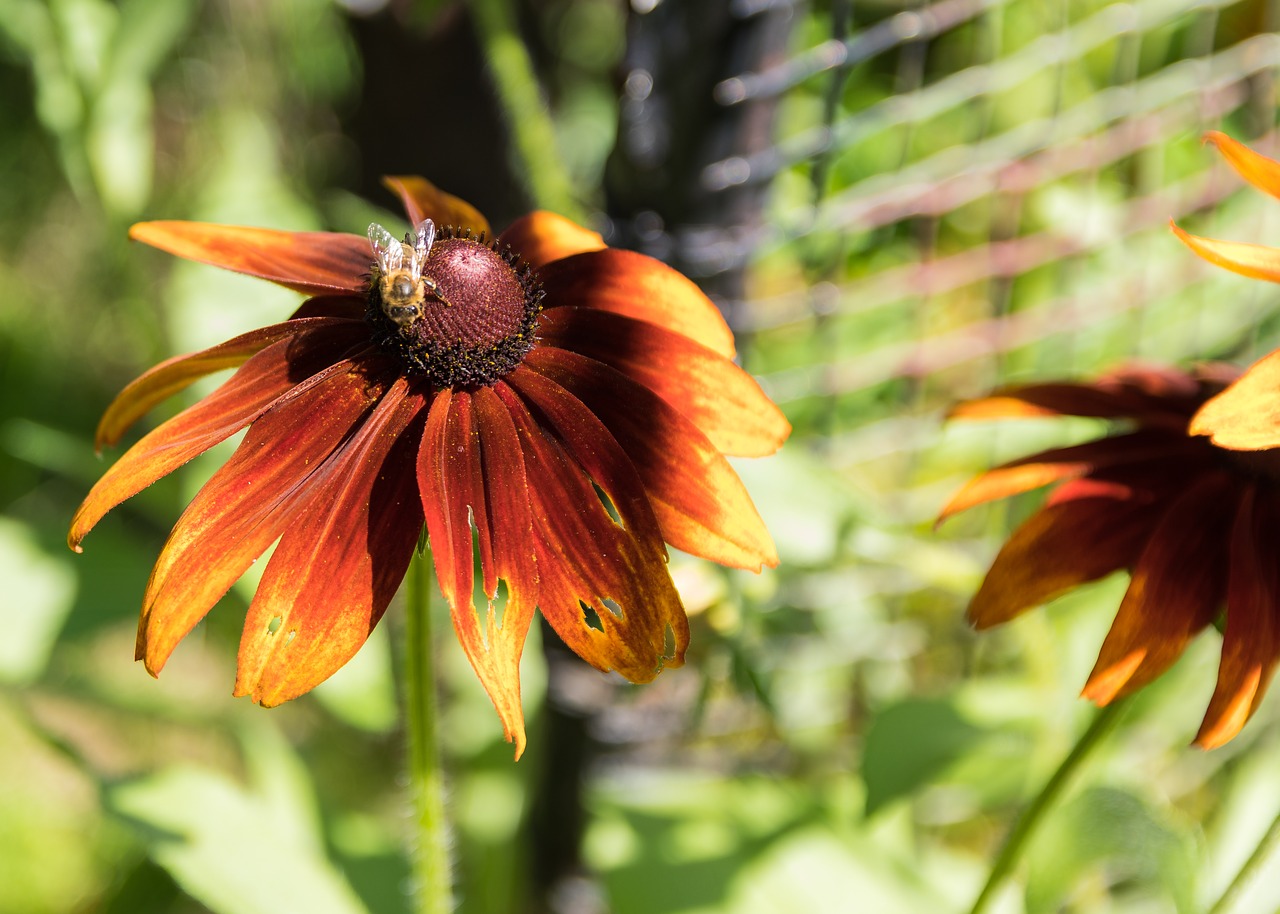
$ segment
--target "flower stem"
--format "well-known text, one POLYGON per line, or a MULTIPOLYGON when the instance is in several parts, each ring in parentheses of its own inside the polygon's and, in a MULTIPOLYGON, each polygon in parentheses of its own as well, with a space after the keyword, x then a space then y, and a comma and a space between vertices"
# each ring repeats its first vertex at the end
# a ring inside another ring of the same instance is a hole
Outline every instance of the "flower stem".
POLYGON ((996 859, 986 882, 970 910, 970 914, 981 914, 986 911, 996 892, 1020 858, 1031 838, 1049 810, 1053 807, 1091 752, 1111 729, 1128 702, 1126 698, 1114 701, 1098 711, 1093 721, 1021 817, 1009 834, 996 859))
POLYGON ((1273 821, 1254 850, 1216 903, 1209 908, 1207 914, 1225 914, 1233 909, 1247 888, 1259 874, 1263 866, 1268 860, 1280 839, 1280 814, 1273 821))
POLYGON ((563 167, 552 122, 526 47, 518 32, 513 7, 509 0, 474 0, 470 5, 473 21, 483 48, 500 102, 510 125, 515 152, 519 158, 518 174, 523 178, 536 206, 553 211, 579 222, 583 221, 583 215, 574 194, 571 180, 563 167))
POLYGON ((438 711, 431 619, 431 559, 428 553, 415 555, 410 564, 407 581, 406 646, 405 658, 407 721, 410 774, 416 832, 411 862, 415 886, 415 914, 449 914, 453 909, 449 848, 450 838, 445 806, 444 772, 438 734, 438 711))

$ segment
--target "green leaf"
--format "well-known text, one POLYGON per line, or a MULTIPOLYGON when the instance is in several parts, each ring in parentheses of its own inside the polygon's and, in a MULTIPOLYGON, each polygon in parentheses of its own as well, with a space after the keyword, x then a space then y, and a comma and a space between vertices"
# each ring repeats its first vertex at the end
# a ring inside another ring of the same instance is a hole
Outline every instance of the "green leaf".
POLYGON ((1101 871, 1104 884, 1135 883, 1128 890, 1135 895, 1144 891, 1172 901, 1178 912, 1194 911, 1194 879, 1199 858, 1189 829, 1157 813, 1145 799, 1131 791, 1109 787, 1092 787, 1074 798, 1046 823, 1029 854, 1030 872, 1027 887, 1027 911, 1031 914, 1061 910, 1072 890, 1101 871))
POLYGON ((264 797, 211 770, 187 766, 174 766, 151 775, 106 788, 106 807, 134 827, 155 861, 191 896, 217 914, 279 914, 284 911, 305 911, 309 914, 366 914, 367 910, 318 847, 319 837, 300 835, 264 797))
POLYGON ((17 683, 27 683, 37 678, 44 670, 54 643, 74 602, 76 593, 76 576, 66 561, 43 552, 24 524, 0 517, 0 581, 4 581, 5 595, 0 602, 0 630, 5 634, 0 640, 0 680, 17 683))
POLYGON ((982 740, 985 732, 961 716, 950 701, 942 699, 911 699, 885 709, 876 716, 867 732, 862 769, 867 791, 866 814, 870 816, 894 800, 907 795, 938 777, 982 740))

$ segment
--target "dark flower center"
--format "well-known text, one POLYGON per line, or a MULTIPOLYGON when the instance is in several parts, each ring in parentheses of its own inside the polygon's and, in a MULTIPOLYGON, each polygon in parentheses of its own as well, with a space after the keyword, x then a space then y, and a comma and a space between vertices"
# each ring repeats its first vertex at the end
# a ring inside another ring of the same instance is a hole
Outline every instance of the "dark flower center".
POLYGON ((430 248, 418 279, 405 269, 384 275, 373 266, 365 318, 372 328, 374 342, 398 359, 406 376, 424 376, 435 386, 459 389, 489 386, 516 368, 534 345, 534 330, 544 294, 533 270, 508 248, 447 225, 430 248))

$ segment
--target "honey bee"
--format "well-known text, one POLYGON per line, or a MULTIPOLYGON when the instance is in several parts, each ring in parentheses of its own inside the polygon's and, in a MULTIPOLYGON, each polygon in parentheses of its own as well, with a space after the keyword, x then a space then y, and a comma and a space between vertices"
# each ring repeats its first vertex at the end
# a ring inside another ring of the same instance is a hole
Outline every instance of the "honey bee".
POLYGON ((381 307, 386 316, 400 328, 406 328, 421 318, 426 298, 429 294, 446 305, 450 304, 440 295, 436 281, 422 272, 435 238, 436 231, 434 221, 425 218, 414 227, 412 242, 401 242, 379 224, 370 224, 367 234, 377 263, 381 307))

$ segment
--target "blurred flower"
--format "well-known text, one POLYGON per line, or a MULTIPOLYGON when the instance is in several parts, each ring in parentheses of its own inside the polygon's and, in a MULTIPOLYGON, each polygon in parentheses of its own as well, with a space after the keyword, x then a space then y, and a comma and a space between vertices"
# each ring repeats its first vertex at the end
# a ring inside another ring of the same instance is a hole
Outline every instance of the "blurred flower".
POLYGON ((220 388, 142 438, 98 481, 75 516, 68 539, 74 549, 107 511, 196 455, 248 426, 243 442, 182 514, 152 570, 140 620, 136 655, 157 675, 177 644, 263 552, 279 539, 249 609, 239 652, 236 692, 270 707, 304 693, 339 669, 367 639, 405 574, 425 519, 437 573, 462 646, 520 753, 524 740, 517 664, 536 607, 580 657, 639 682, 682 662, 689 634, 684 608, 667 572, 665 543, 730 566, 754 569, 777 563, 775 547, 726 455, 765 455, 789 434, 788 423, 750 377, 733 364, 733 335, 712 303, 686 278, 647 256, 606 247, 600 236, 545 211, 526 215, 489 243, 487 222, 471 206, 417 178, 389 178, 416 230, 403 244, 375 225, 365 237, 169 222, 136 224, 131 237, 179 256, 267 279, 312 296, 291 319, 158 365, 127 386, 101 420, 96 444, 111 445, 144 412, 207 373, 240 366, 220 388), (473 553, 478 551, 484 597, 473 608, 473 553))
MULTIPOLYGON (((1177 237, 1202 258, 1217 265, 1246 276, 1280 282, 1280 249, 1254 244, 1210 239, 1190 234, 1171 222, 1171 227, 1177 237)), ((1274 197, 1280 198, 1280 163, 1256 152, 1220 132, 1210 131, 1203 136, 1205 141, 1215 146, 1234 170, 1250 184, 1274 197)))
POLYGON ((1280 524, 1280 451, 1248 452, 1217 447, 1200 426, 1200 417, 1215 414, 1218 394, 1238 372, 1215 365, 1190 373, 1148 367, 1123 369, 1089 384, 1055 383, 1015 387, 955 407, 954 418, 985 419, 1067 415, 1129 420, 1129 429, 1088 443, 1041 452, 994 468, 966 485, 942 511, 941 520, 972 506, 1057 482, 1045 505, 1017 529, 1001 549, 967 612, 978 629, 996 625, 1079 585, 1130 568, 1132 578, 1083 693, 1101 705, 1153 681, 1175 661, 1195 634, 1216 620, 1225 603, 1225 628, 1217 686, 1195 741, 1207 749, 1223 744, 1237 733, 1260 703, 1280 654, 1280 568, 1274 560, 1274 532, 1280 524))

